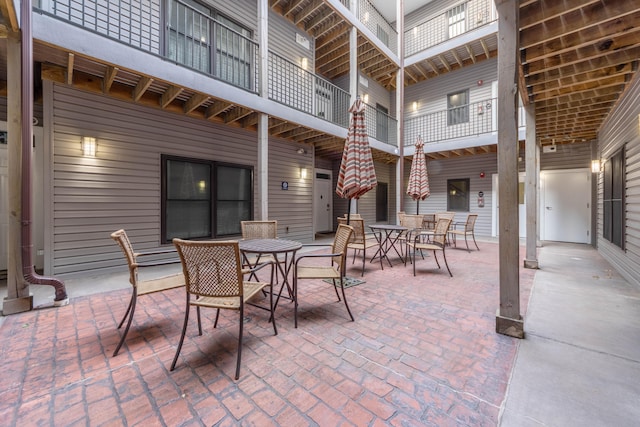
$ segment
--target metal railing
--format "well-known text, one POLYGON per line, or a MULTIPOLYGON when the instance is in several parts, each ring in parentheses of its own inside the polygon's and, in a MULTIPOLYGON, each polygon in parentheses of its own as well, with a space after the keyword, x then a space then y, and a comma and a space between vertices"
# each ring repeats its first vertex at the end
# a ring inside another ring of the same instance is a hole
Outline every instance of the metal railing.
POLYGON ((381 142, 397 147, 398 146, 397 129, 397 120, 385 112, 379 110, 373 106, 365 103, 365 124, 368 136, 376 139, 381 142))
POLYGON ((359 0, 358 5, 358 19, 370 30, 375 34, 377 38, 387 46, 393 53, 398 54, 398 34, 395 28, 389 23, 385 19, 375 7, 367 0, 359 0))
POLYGON ((349 93, 328 81, 320 77, 276 53, 269 51, 269 86, 268 93, 269 99, 326 120, 344 127, 348 127, 349 115, 348 111, 350 97, 349 93))
POLYGON ((444 42, 448 40, 492 22, 497 19, 497 14, 493 0, 471 0, 462 2, 440 14, 410 29, 405 31, 405 56, 407 57, 444 42))
MULTIPOLYGON (((478 135, 497 131, 497 99, 488 99, 460 107, 444 110, 407 119, 404 121, 405 131, 405 146, 413 146, 420 135, 425 144, 451 139, 478 135)), ((524 107, 520 107, 518 113, 519 127, 525 126, 524 115, 524 107)))

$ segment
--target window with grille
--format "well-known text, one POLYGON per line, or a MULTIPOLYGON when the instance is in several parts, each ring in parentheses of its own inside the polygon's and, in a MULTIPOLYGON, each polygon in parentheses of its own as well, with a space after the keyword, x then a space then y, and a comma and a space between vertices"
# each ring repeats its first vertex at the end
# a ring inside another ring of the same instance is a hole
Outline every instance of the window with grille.
POLYGON ((603 198, 603 237, 607 240, 624 250, 625 246, 625 152, 624 147, 604 163, 603 198))
POLYGON ((187 239, 212 238, 240 234, 240 220, 252 220, 253 200, 253 172, 252 167, 162 155, 162 241, 169 243, 175 237, 187 239))
POLYGON ((447 95, 447 124, 450 126, 469 122, 469 91, 466 90, 447 95))
POLYGON ((463 3, 447 11, 448 31, 448 37, 452 38, 464 33, 466 30, 465 20, 466 14, 466 3, 463 3))

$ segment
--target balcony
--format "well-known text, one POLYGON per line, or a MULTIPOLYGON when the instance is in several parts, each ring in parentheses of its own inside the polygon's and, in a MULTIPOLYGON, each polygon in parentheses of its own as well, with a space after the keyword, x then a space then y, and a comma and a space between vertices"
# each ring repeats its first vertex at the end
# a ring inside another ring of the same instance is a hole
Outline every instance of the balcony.
POLYGON ((469 0, 454 7, 426 21, 421 23, 405 32, 405 56, 408 57, 444 42, 474 30, 496 20, 497 16, 493 0, 469 0))
MULTIPOLYGON (((405 131, 404 146, 413 146, 420 135, 425 144, 460 138, 470 137, 497 132, 497 99, 488 99, 460 107, 444 110, 407 119, 404 121, 405 131)), ((518 127, 526 126, 524 108, 520 106, 518 114, 518 127)))
POLYGON ((365 124, 368 136, 374 138, 383 143, 396 147, 398 147, 397 128, 397 120, 385 112, 380 110, 375 107, 365 103, 365 124))
POLYGON ((358 5, 357 17, 375 36, 395 54, 398 55, 398 34, 395 28, 389 23, 386 20, 368 0, 359 0, 358 5))

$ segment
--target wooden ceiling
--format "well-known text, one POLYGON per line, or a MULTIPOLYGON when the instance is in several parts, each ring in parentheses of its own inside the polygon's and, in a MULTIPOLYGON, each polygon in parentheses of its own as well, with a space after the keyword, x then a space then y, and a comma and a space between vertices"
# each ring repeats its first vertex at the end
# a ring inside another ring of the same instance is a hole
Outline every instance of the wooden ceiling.
POLYGON ((520 45, 525 99, 535 105, 536 132, 541 144, 585 142, 595 139, 601 126, 637 69, 640 56, 640 6, 637 1, 627 0, 520 0, 520 45))

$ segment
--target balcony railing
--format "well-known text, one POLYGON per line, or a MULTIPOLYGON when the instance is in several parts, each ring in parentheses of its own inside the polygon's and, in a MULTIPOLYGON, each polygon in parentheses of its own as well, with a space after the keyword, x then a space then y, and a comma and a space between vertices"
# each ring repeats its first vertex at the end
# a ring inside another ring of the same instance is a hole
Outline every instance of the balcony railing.
POLYGON ((386 45, 393 53, 398 54, 398 35, 396 29, 389 23, 385 19, 373 5, 367 0, 359 0, 358 5, 358 19, 371 31, 376 35, 378 39, 386 45))
POLYGON ((496 20, 497 16, 493 0, 470 0, 462 3, 424 22, 419 24, 405 32, 405 56, 407 57, 432 47, 465 33, 473 30, 496 20))
POLYGON ((375 138, 379 141, 396 147, 398 146, 397 131, 397 120, 385 112, 365 103, 365 124, 368 136, 375 138))
MULTIPOLYGON (((497 99, 488 99, 464 106, 436 112, 404 120, 405 132, 405 146, 413 146, 420 135, 425 144, 451 139, 474 136, 497 131, 497 99)), ((524 108, 520 106, 518 114, 519 127, 525 126, 524 115, 524 108)))
POLYGON ((283 57, 269 51, 269 99, 321 118, 344 127, 348 126, 349 115, 348 111, 350 94, 328 81, 303 68, 283 57))

